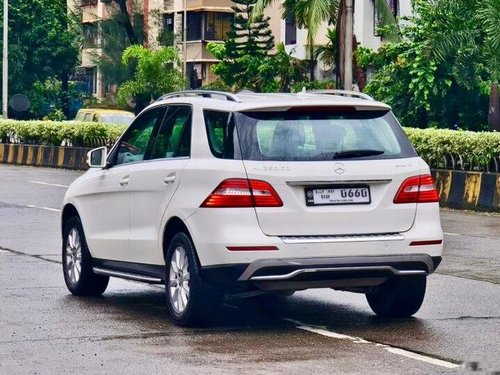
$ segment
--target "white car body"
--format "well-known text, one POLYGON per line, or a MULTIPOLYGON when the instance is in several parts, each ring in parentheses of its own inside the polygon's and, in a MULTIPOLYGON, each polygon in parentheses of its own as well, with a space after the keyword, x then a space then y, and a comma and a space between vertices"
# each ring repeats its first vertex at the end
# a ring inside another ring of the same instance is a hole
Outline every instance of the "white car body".
MULTIPOLYGON (((189 93, 167 96, 146 109, 182 105, 191 108, 191 131, 189 156, 143 160, 90 170, 69 186, 63 205, 63 230, 70 215, 78 215, 81 220, 95 273, 151 282, 165 282, 166 250, 172 229, 187 231, 195 248, 202 278, 208 282, 222 284, 226 290, 298 290, 313 287, 328 287, 349 290, 380 285, 390 276, 427 275, 433 272, 441 260, 443 235, 440 222, 438 202, 394 204, 394 200, 404 181, 412 176, 425 176, 431 174, 428 165, 413 152, 412 157, 379 159, 353 158, 326 161, 256 160, 227 159, 214 156, 205 124, 204 110, 237 113, 270 112, 293 108, 350 108, 356 111, 389 111, 386 105, 364 98, 310 93, 265 95, 245 94, 238 95, 189 93), (270 184, 283 203, 281 207, 234 207, 216 208, 202 207, 208 196, 226 179, 260 180, 270 184), (304 191, 308 188, 325 187, 332 189, 346 187, 370 186, 370 204, 307 205, 304 191), (286 271, 276 272, 277 267, 284 267, 286 271), (349 277, 334 277, 346 273, 349 277)), ((117 152, 119 140, 109 155, 117 152)))

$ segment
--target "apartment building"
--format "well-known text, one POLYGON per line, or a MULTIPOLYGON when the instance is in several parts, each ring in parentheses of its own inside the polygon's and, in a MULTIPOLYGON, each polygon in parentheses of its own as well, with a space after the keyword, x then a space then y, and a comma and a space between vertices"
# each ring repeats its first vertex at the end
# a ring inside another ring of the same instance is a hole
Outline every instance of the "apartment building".
MULTIPOLYGON (((233 1, 227 0, 127 0, 127 7, 137 6, 143 15, 144 38, 143 43, 151 48, 156 48, 161 45, 176 44, 182 51, 184 34, 186 35, 186 73, 190 87, 195 89, 216 79, 210 68, 217 61, 206 48, 209 41, 224 41, 231 26, 233 1), (186 28, 184 32, 184 6, 186 10, 186 28)), ((89 90, 97 97, 104 97, 114 87, 106 87, 101 72, 97 69, 94 56, 99 53, 100 40, 103 36, 98 33, 97 22, 109 18, 109 6, 117 6, 116 0, 67 0, 70 8, 80 7, 85 38, 83 46, 81 70, 86 79, 89 90)), ((298 28, 292 18, 281 19, 280 1, 275 1, 264 13, 271 18, 269 23, 276 42, 283 42, 288 51, 294 51, 294 56, 303 59, 307 58, 307 29, 298 28)), ((356 0, 354 10, 354 32, 360 45, 377 50, 384 41, 377 31, 376 0, 356 0)), ((394 16, 411 16, 411 0, 386 0, 394 16)), ((314 44, 318 45, 327 44, 326 31, 329 26, 325 23, 318 32, 314 44)), ((316 75, 319 79, 329 77, 332 70, 318 63, 316 75)))

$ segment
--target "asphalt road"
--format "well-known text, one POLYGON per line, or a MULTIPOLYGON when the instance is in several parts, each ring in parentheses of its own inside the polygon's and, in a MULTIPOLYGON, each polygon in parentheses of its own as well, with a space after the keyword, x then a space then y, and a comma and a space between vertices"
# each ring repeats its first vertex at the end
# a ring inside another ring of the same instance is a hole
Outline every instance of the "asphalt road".
POLYGON ((194 329, 176 327, 168 320, 162 288, 113 279, 103 297, 81 298, 71 296, 64 286, 60 263, 59 209, 67 185, 78 176, 79 172, 6 166, 0 166, 0 374, 146 373, 223 374, 245 373, 328 374, 356 373, 363 374, 431 374, 460 372, 459 363, 477 361, 482 369, 500 370, 500 216, 453 211, 442 211, 445 245, 444 260, 437 273, 429 278, 426 299, 422 308, 413 318, 401 320, 378 319, 371 312, 363 296, 323 289, 300 292, 282 302, 271 304, 261 299, 229 301, 216 310, 206 311, 211 318, 206 326, 194 329))

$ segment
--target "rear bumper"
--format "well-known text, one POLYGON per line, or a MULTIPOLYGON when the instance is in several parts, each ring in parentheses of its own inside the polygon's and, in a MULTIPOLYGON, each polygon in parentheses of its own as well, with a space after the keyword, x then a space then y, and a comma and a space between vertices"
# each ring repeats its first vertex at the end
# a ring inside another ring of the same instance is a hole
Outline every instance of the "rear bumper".
POLYGON ((207 281, 218 284, 231 285, 237 289, 259 289, 267 291, 290 290, 299 290, 311 288, 336 288, 340 289, 373 287, 382 284, 390 277, 425 276, 433 273, 441 261, 441 257, 432 257, 427 254, 406 254, 402 255, 374 256, 306 258, 262 259, 254 261, 249 264, 242 264, 206 267, 202 269, 202 275, 207 281))

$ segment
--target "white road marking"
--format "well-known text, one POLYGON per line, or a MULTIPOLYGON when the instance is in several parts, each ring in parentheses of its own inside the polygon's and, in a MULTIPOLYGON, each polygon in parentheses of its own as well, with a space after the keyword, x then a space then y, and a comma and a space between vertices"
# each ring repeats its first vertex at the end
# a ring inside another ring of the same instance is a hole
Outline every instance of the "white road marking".
POLYGON ((396 348, 384 346, 384 349, 391 353, 409 358, 425 362, 431 364, 451 369, 459 367, 459 365, 448 362, 419 354, 407 351, 407 350, 396 348))
POLYGON ((461 234, 457 233, 447 232, 442 233, 445 235, 452 236, 461 236, 461 234))
POLYGON ((33 205, 27 205, 25 206, 29 208, 40 209, 55 212, 61 212, 61 209, 59 209, 48 207, 41 207, 33 205))
POLYGON ((9 251, 0 249, 0 253, 11 253, 9 251))
POLYGON ((36 184, 52 186, 60 187, 64 188, 68 188, 70 186, 68 185, 58 184, 50 183, 39 181, 27 181, 34 184, 36 184))
POLYGON ((381 348, 393 354, 439 366, 451 369, 461 367, 458 365, 453 363, 408 351, 403 349, 392 347, 388 345, 372 342, 359 337, 350 336, 329 331, 321 327, 307 326, 297 321, 289 319, 284 319, 297 325, 296 328, 328 337, 341 340, 347 340, 357 344, 371 344, 381 348))

